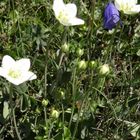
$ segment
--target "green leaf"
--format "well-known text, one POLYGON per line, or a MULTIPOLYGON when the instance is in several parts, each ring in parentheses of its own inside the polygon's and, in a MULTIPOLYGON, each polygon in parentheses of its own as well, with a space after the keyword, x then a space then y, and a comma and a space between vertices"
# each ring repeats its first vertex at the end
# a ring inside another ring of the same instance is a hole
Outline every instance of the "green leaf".
POLYGON ((3 117, 6 119, 10 112, 9 107, 9 105, 7 101, 4 101, 3 106, 3 117))
POLYGON ((140 125, 134 122, 124 121, 129 129, 130 129, 130 132, 132 136, 139 139, 140 138, 138 134, 138 132, 140 129, 140 125))
POLYGON ((20 108, 21 112, 25 112, 26 111, 30 104, 28 96, 25 94, 24 93, 21 97, 21 103, 20 108))
POLYGON ((64 140, 70 140, 71 136, 71 134, 70 130, 66 127, 64 126, 63 132, 64 130, 63 136, 64 140))
POLYGON ((137 52, 137 56, 140 56, 140 48, 137 52))
POLYGON ((140 130, 140 126, 138 125, 139 126, 134 126, 134 128, 130 131, 132 132, 130 132, 133 137, 135 137, 140 138, 138 135, 138 131, 140 130))

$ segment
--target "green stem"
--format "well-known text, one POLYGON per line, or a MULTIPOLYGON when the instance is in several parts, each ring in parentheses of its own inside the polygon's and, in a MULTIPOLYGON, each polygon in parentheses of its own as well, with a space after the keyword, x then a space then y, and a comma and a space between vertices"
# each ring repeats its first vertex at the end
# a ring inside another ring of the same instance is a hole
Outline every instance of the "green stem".
MULTIPOLYGON (((76 118, 78 118, 76 122, 76 123, 73 134, 72 139, 73 140, 74 140, 77 130, 80 118, 81 111, 83 110, 84 103, 87 103, 89 97, 91 92, 90 93, 90 89, 89 92, 86 94, 85 95, 82 101, 80 108, 78 112, 78 117, 76 118)), ((85 113, 83 112, 82 112, 83 114, 85 113)), ((91 88, 90 86, 89 88, 91 88)))
MULTIPOLYGON (((58 62, 57 69, 57 71, 58 69, 57 74, 56 78, 57 76, 56 81, 56 83, 55 81, 52 85, 52 89, 51 87, 50 93, 52 93, 57 86, 58 84, 58 78, 60 73, 59 72, 60 71, 62 62, 65 55, 65 53, 63 53, 60 49, 60 55, 59 53, 57 64, 58 62)), ((67 34, 67 29, 69 28, 65 27, 62 35, 62 42, 61 46, 67 42, 66 39, 67 39, 67 35, 66 32, 67 34)))
POLYGON ((110 38, 111 42, 110 43, 111 45, 107 47, 107 51, 104 61, 105 59, 105 63, 109 62, 108 61, 108 59, 109 57, 111 61, 111 56, 113 51, 114 53, 115 50, 112 51, 112 50, 114 46, 113 45, 115 39, 116 31, 117 33, 117 28, 115 28, 115 30, 113 34, 112 35, 111 40, 110 38))
POLYGON ((9 91, 10 99, 10 104, 11 108, 12 118, 13 120, 16 133, 17 136, 19 140, 23 140, 22 139, 18 130, 15 116, 15 109, 13 107, 12 94, 13 96, 13 86, 14 85, 10 84, 10 93, 9 91))
POLYGON ((82 102, 82 104, 78 113, 78 118, 76 122, 76 123, 73 134, 72 139, 73 140, 75 139, 75 137, 77 130, 80 118, 80 115, 85 101, 85 98, 82 102))
MULTIPOLYGON (((45 62, 46 66, 45 64, 44 77, 44 98, 46 101, 47 95, 47 80, 48 66, 48 49, 46 49, 45 56, 45 62)), ((44 107, 44 116, 45 122, 47 125, 47 110, 45 105, 44 107)), ((47 48, 48 48, 48 47, 47 46, 47 48)))
MULTIPOLYGON (((46 63, 44 75, 45 76, 44 79, 44 99, 46 99, 47 93, 47 54, 45 57, 46 61, 46 63)), ((46 106, 44 106, 44 115, 45 123, 47 123, 47 113, 46 106)))
POLYGON ((90 39, 93 33, 93 28, 94 18, 94 14, 95 8, 96 0, 91 0, 91 11, 90 9, 91 16, 89 18, 89 22, 90 20, 89 24, 89 28, 88 33, 90 37, 90 39))
POLYGON ((60 69, 62 62, 63 58, 65 54, 63 52, 59 52, 61 53, 59 62, 58 66, 60 69))
POLYGON ((14 125, 18 139, 21 140, 22 140, 19 132, 17 127, 15 115, 15 109, 13 109, 12 112, 13 119, 14 123, 14 125))
POLYGON ((69 128, 70 128, 72 121, 73 116, 75 108, 75 100, 76 86, 76 68, 74 68, 73 75, 72 89, 73 105, 72 103, 72 111, 69 123, 69 128))
POLYGON ((62 105, 62 121, 64 125, 64 123, 65 114, 63 113, 65 113, 63 103, 62 103, 61 107, 62 105))
MULTIPOLYGON (((66 27, 65 26, 62 36, 62 42, 61 46, 65 44, 67 41, 67 32, 68 28, 66 27)), ((63 58, 65 55, 66 54, 61 51, 60 52, 60 53, 59 57, 60 55, 59 59, 58 68, 59 70, 62 63, 63 58)))
POLYGON ((99 77, 98 84, 97 85, 97 89, 98 89, 102 92, 105 82, 106 76, 104 77, 99 77))

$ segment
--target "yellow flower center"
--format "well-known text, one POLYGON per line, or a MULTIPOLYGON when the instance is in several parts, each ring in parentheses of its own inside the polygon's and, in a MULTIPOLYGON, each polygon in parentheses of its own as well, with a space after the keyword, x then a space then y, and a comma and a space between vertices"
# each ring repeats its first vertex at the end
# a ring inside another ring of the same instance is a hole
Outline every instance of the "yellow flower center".
POLYGON ((10 69, 8 73, 9 76, 15 79, 20 77, 21 75, 20 71, 18 70, 16 70, 10 69))
POLYGON ((57 17, 60 22, 64 23, 68 23, 68 21, 69 17, 67 13, 63 11, 60 11, 58 17, 57 17))
POLYGON ((127 3, 121 5, 121 10, 124 11, 131 11, 131 9, 133 6, 133 4, 127 3))

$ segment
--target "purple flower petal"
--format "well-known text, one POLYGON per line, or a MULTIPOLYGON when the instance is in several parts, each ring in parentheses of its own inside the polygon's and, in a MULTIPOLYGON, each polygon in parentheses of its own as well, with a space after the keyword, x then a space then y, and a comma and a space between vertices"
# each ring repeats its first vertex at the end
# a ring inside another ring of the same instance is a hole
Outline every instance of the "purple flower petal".
POLYGON ((110 4, 109 2, 105 9, 104 14, 104 27, 105 29, 109 29, 110 30, 116 26, 120 19, 119 13, 117 9, 114 5, 114 4, 110 2, 110 4))

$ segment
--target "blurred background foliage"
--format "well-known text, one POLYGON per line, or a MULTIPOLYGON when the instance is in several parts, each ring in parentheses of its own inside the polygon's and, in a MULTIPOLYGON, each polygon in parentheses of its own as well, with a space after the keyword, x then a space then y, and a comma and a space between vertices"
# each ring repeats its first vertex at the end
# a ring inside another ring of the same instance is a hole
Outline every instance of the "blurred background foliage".
MULTIPOLYGON (((104 9, 108 1, 94 0, 73 0, 78 8, 78 16, 85 20, 85 24, 81 26, 65 27, 58 22, 55 18, 52 8, 53 1, 41 0, 0 0, 0 59, 7 54, 17 59, 25 57, 30 58, 32 63, 32 69, 38 76, 37 80, 32 81, 13 88, 14 93, 12 98, 13 100, 17 125, 18 129, 23 140, 95 140, 127 140, 132 139, 136 140, 140 139, 140 14, 132 16, 125 15, 121 12, 121 20, 123 24, 122 29, 119 24, 115 29, 108 31, 103 28, 103 15, 104 9), (103 64, 108 64, 110 68, 109 74, 103 75, 99 72, 103 64)), ((0 82, 0 140, 16 140, 17 138, 15 129, 13 123, 13 118, 10 117, 9 88, 9 83, 1 77, 0 82)), ((71 2, 73 1, 67 0, 64 2, 71 2)))

